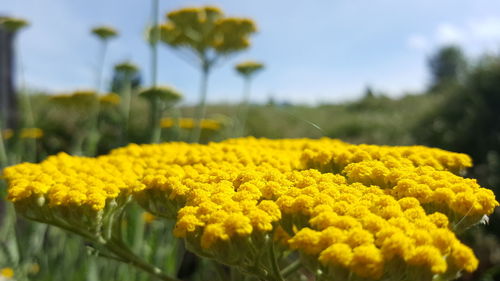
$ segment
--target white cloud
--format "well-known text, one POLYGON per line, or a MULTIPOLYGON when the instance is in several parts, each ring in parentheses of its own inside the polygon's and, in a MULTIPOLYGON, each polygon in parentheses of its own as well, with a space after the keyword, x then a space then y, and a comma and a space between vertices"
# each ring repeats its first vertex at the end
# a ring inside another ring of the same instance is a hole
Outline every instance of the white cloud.
POLYGON ((430 47, 430 43, 428 39, 424 36, 419 34, 414 34, 409 37, 407 41, 407 46, 412 49, 419 50, 426 50, 430 47))
POLYGON ((474 20, 469 22, 468 27, 473 35, 479 39, 489 40, 494 39, 500 39, 500 18, 488 18, 484 19, 474 20))
POLYGON ((442 23, 437 25, 431 33, 426 35, 416 34, 410 35, 407 39, 407 44, 408 48, 412 49, 428 51, 443 45, 456 44, 462 47, 468 54, 477 55, 486 52, 491 52, 500 48, 500 17, 492 17, 488 18, 476 18, 466 21, 461 24, 442 23))
POLYGON ((457 44, 463 42, 466 36, 463 31, 459 28, 453 25, 447 23, 443 23, 438 26, 436 30, 435 35, 436 41, 440 44, 457 44))

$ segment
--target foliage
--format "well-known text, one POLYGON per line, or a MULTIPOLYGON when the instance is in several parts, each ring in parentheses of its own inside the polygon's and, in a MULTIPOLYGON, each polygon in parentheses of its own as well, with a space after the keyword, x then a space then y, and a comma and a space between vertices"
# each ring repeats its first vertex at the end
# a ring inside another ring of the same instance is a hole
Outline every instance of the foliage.
POLYGON ((461 49, 457 46, 448 46, 440 49, 434 54, 430 57, 428 62, 431 75, 432 75, 431 90, 432 91, 439 89, 441 87, 451 83, 456 83, 460 81, 464 78, 465 73, 466 69, 466 61, 463 53, 461 49))

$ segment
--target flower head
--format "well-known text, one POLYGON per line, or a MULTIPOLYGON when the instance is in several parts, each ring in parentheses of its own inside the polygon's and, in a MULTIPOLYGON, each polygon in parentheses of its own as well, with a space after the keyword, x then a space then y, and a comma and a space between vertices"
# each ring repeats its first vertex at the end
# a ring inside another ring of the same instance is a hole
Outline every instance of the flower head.
POLYGON ((298 251, 306 267, 329 278, 424 280, 458 275, 461 271, 473 272, 479 263, 471 250, 452 232, 479 222, 484 215, 491 214, 498 203, 490 190, 480 187, 475 180, 462 178, 456 172, 471 164, 468 157, 461 154, 421 147, 398 147, 353 145, 330 139, 312 140, 308 139, 280 140, 242 138, 204 145, 178 142, 142 145, 132 144, 95 159, 61 154, 50 157, 39 164, 25 163, 6 168, 3 173, 9 184, 8 198, 25 217, 49 221, 55 217, 90 233, 102 235, 106 220, 133 197, 143 208, 161 218, 175 220, 174 235, 184 240, 190 250, 198 254, 255 274, 262 279, 274 268, 267 257, 287 251, 298 251))
POLYGON ((245 61, 247 62, 242 62, 235 65, 235 70, 240 74, 245 77, 249 77, 253 75, 259 71, 263 69, 264 65, 261 63, 253 61, 245 61))
POLYGON ((10 32, 14 33, 28 26, 29 24, 30 23, 25 20, 20 18, 4 17, 0 17, 0 27, 10 32))
POLYGON ((20 137, 20 138, 25 139, 38 139, 43 137, 43 130, 39 128, 24 128, 21 130, 20 137))
POLYGON ((173 103, 180 101, 182 98, 182 94, 174 88, 165 86, 156 86, 158 87, 153 87, 145 89, 140 92, 140 96, 145 98, 148 99, 156 99, 156 98, 163 101, 173 103))
POLYGON ((91 32, 100 39, 104 41, 108 40, 117 36, 119 34, 118 33, 113 27, 107 26, 99 26, 94 28, 93 28, 91 32))

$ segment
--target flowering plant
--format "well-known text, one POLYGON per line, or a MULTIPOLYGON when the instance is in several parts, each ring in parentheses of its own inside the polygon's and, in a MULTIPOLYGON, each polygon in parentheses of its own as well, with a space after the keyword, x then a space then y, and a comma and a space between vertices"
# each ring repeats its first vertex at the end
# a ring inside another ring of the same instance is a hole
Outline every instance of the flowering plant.
POLYGON ((175 280, 140 259, 120 240, 119 229, 121 214, 131 201, 136 201, 147 211, 164 220, 175 222, 174 235, 182 239, 190 251, 263 280, 282 280, 294 274, 314 275, 319 280, 452 280, 463 271, 473 272, 479 264, 472 251, 457 238, 456 234, 480 222, 499 205, 492 191, 479 186, 475 180, 463 178, 460 174, 473 163, 467 155, 419 146, 401 147, 354 145, 326 138, 317 140, 305 139, 277 140, 242 138, 204 145, 181 143, 138 145, 132 144, 96 158, 76 157, 61 153, 38 164, 25 163, 6 168, 3 173, 9 184, 8 197, 19 213, 30 219, 58 226, 82 236, 96 245, 97 249, 118 260, 128 262, 164 280, 175 280))

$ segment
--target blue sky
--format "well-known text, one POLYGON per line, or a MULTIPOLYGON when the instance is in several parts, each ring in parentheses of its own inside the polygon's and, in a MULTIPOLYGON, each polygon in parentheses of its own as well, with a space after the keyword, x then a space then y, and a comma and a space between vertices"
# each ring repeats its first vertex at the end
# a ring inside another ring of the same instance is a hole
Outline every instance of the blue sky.
MULTIPOLYGON (((468 56, 475 57, 484 52, 498 52, 500 44, 500 1, 490 0, 294 0, 224 0, 202 1, 160 0, 162 20, 165 12, 186 6, 210 4, 220 6, 227 15, 254 18, 260 30, 252 39, 253 46, 247 51, 237 54, 213 72, 209 88, 209 102, 234 102, 241 98, 242 81, 234 72, 233 67, 236 62, 249 59, 263 61, 267 67, 254 81, 252 96, 253 101, 266 101, 271 96, 278 100, 312 103, 351 100, 360 96, 367 84, 396 97, 408 91, 418 91, 424 88, 429 80, 425 60, 439 46, 451 43, 460 44, 468 56)), ((120 31, 120 37, 110 43, 106 66, 105 80, 110 80, 112 65, 129 59, 142 67, 145 84, 149 83, 149 50, 143 39, 143 33, 151 17, 151 2, 142 0, 1 0, 0 14, 26 18, 33 24, 21 33, 17 43, 20 47, 21 83, 33 88, 59 92, 90 88, 95 84, 94 71, 97 60, 98 41, 88 33, 93 26, 104 24, 114 26, 120 31)), ((160 46, 159 83, 171 85, 185 93, 187 103, 196 101, 199 81, 199 70, 186 63, 171 49, 160 46)))

